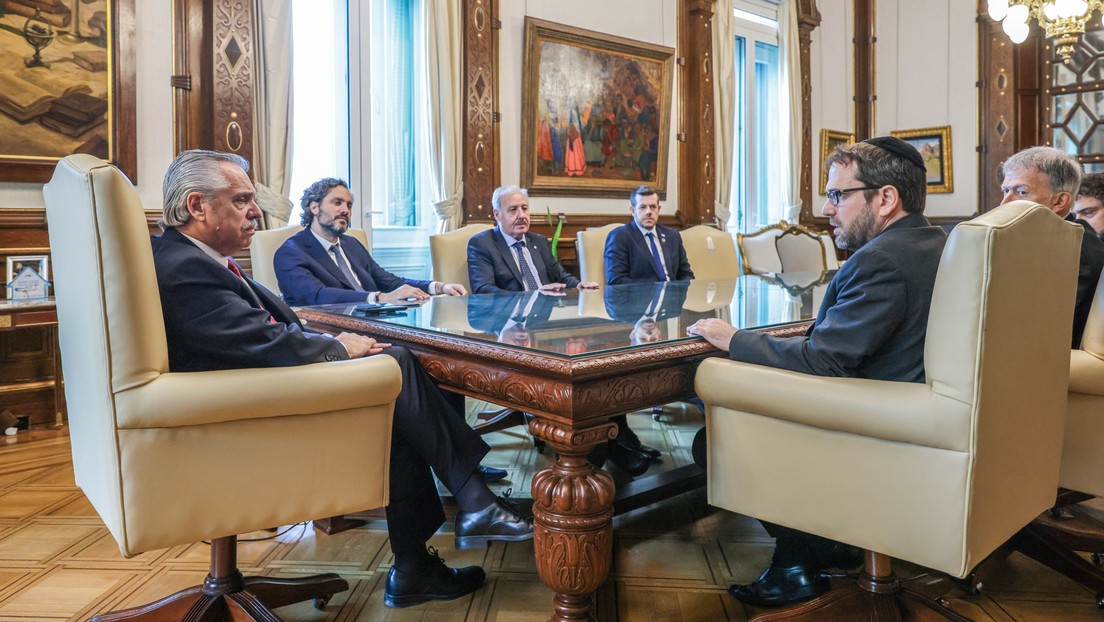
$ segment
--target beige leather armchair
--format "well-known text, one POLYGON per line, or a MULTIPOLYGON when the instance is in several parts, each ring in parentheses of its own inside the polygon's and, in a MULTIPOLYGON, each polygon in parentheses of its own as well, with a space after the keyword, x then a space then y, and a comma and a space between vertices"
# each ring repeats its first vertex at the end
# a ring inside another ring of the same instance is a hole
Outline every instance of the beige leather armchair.
MULTIPOLYGON (((780 235, 775 238, 774 242, 783 273, 806 272, 826 272, 830 267, 828 260, 828 253, 830 249, 825 247, 823 237, 819 234, 800 225, 791 225, 784 228, 780 235)), ((837 268, 833 251, 831 268, 837 268)))
POLYGON ((690 265, 696 280, 717 280, 737 277, 742 273, 737 255, 735 240, 731 234, 707 225, 696 225, 680 232, 690 265))
MULTIPOLYGON (((303 230, 302 225, 295 224, 275 229, 257 231, 249 248, 252 278, 269 290, 277 294, 281 294, 274 266, 274 255, 287 239, 303 230)), ((350 228, 345 232, 359 241, 371 252, 371 246, 365 229, 350 228)))
POLYGON ((388 356, 305 366, 173 374, 168 368, 166 338, 146 218, 135 189, 117 169, 87 154, 63 158, 44 190, 54 268, 60 344, 76 480, 126 555, 211 539, 211 571, 205 586, 191 588, 144 608, 109 614, 105 619, 180 619, 191 605, 193 620, 223 619, 226 607, 239 619, 278 620, 268 609, 311 598, 325 599, 349 586, 335 574, 291 580, 256 577, 244 579, 236 567, 235 534, 381 506, 387 504, 391 417, 401 381, 398 365, 388 356))
POLYGON ((1007 204, 954 228, 943 254, 933 294, 925 351, 926 384, 818 377, 715 358, 701 363, 696 380, 697 394, 705 401, 708 436, 708 492, 710 504, 867 549, 866 566, 857 586, 829 593, 796 609, 761 616, 757 619, 872 619, 876 607, 900 607, 927 620, 934 613, 961 620, 935 603, 899 588, 888 562, 892 556, 960 577, 1054 502, 1065 421, 1069 339, 1081 231, 1040 206, 1024 201, 1007 204), (1046 301, 1046 322, 1039 316, 1039 301, 1046 301))
POLYGON ((584 282, 593 281, 603 287, 607 284, 604 266, 604 250, 607 238, 611 232, 623 223, 613 223, 600 227, 585 229, 577 232, 576 249, 580 270, 580 281, 584 282))
POLYGON ((775 242, 787 226, 783 223, 777 223, 747 234, 737 233, 736 240, 740 255, 741 266, 743 274, 754 274, 777 273, 782 271, 782 266, 775 243, 775 242))
POLYGON ((466 290, 471 290, 467 261, 467 248, 469 239, 477 234, 492 228, 493 225, 482 223, 474 223, 446 233, 430 235, 430 244, 433 272, 433 280, 443 283, 454 283, 463 285, 466 290))

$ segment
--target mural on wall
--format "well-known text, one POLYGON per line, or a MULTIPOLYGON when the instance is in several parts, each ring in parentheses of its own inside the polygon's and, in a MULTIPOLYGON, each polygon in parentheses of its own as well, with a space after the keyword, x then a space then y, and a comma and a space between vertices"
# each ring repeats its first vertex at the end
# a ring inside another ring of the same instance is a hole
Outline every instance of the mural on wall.
POLYGON ((119 69, 113 62, 114 29, 120 0, 0 0, 0 164, 0 181, 36 181, 46 179, 57 159, 73 153, 88 153, 107 160, 116 160, 119 146, 115 142, 113 129, 118 111, 116 87, 119 69))
POLYGON ((642 184, 654 185, 663 195, 666 189, 673 50, 526 17, 526 51, 523 80, 522 161, 521 182, 535 195, 588 196, 613 196, 623 198, 634 188, 642 184))

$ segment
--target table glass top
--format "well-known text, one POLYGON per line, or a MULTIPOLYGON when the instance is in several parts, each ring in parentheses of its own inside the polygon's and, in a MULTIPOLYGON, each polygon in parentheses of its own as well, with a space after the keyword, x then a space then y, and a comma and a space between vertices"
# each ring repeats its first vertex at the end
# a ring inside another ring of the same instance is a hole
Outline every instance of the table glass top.
POLYGON ((686 328, 700 319, 718 317, 742 329, 763 328, 814 319, 831 274, 811 273, 790 273, 773 275, 749 275, 729 280, 629 284, 604 287, 596 291, 568 290, 562 296, 531 292, 473 295, 460 297, 436 296, 423 304, 385 314, 366 313, 362 304, 335 304, 306 307, 306 310, 370 320, 430 332, 451 334, 569 358, 644 345, 702 339, 686 333, 686 328))

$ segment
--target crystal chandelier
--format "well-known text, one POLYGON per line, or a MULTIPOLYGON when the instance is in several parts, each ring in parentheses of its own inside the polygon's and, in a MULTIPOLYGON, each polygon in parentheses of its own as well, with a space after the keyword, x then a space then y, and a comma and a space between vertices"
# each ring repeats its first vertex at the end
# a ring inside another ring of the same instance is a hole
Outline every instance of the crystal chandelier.
POLYGON ((1029 34, 1028 23, 1033 17, 1045 31, 1046 36, 1054 39, 1057 52, 1067 64, 1076 48, 1076 43, 1085 30, 1086 23, 1095 9, 1104 12, 1104 0, 988 0, 988 13, 994 21, 1003 21, 1002 28, 1014 43, 1022 43, 1029 34))

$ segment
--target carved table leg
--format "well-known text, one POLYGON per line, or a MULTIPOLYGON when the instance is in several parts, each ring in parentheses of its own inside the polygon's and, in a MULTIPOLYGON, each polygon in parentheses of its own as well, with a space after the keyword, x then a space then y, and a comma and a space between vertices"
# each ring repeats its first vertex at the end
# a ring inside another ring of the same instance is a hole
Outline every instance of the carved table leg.
POLYGON ((532 482, 532 496, 534 500, 534 541, 537 569, 544 583, 556 592, 551 622, 594 619, 590 608, 590 594, 602 584, 608 574, 612 559, 612 503, 615 493, 613 478, 606 471, 596 470, 585 458, 592 448, 616 436, 616 424, 608 423, 580 430, 572 430, 552 422, 535 419, 529 423, 533 436, 543 439, 560 454, 555 464, 537 473, 532 482))

